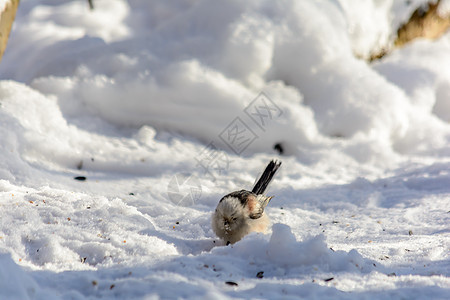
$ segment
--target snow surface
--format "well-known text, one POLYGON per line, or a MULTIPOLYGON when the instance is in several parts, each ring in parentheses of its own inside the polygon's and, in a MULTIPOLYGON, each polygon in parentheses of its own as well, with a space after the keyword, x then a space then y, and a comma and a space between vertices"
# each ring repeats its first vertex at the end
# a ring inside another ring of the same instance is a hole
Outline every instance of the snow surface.
POLYGON ((94 1, 95 9, 90 11, 86 1, 22 0, 6 51, 0 65, 0 290, 0 299, 155 299, 159 298, 408 299, 450 299, 450 33, 435 41, 418 40, 370 65, 362 59, 391 44, 397 28, 423 1, 331 1, 213 1, 191 0, 169 1, 94 1), (277 156, 284 162, 268 193, 275 196, 266 210, 273 224, 270 234, 252 234, 230 247, 216 239, 210 225, 211 214, 222 195, 241 188, 250 188, 269 160, 277 156), (236 145, 227 135, 236 125, 247 128, 243 144, 236 145), (254 114, 257 107, 269 117, 261 119, 254 114), (276 144, 284 150, 282 156, 273 148, 276 144))

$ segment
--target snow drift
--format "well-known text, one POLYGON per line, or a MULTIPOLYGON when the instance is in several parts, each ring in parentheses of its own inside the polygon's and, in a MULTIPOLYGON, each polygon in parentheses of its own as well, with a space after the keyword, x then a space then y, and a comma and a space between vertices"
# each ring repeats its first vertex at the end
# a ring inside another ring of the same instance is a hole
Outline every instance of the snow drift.
POLYGON ((373 52, 390 46, 397 27, 424 1, 299 1, 216 1, 194 0, 155 2, 136 0, 95 1, 91 11, 85 1, 39 1, 21 1, 8 47, 0 65, 0 254, 0 295, 9 299, 107 299, 188 298, 277 298, 282 297, 325 298, 447 298, 449 281, 448 186, 450 158, 450 33, 435 41, 417 40, 371 64, 365 61, 373 52), (211 230, 210 215, 221 196, 235 189, 250 188, 261 169, 273 156, 281 156, 283 167, 267 193, 275 195, 267 210, 274 225, 269 235, 251 235, 231 247, 222 245, 211 230), (230 132, 240 126, 246 130, 245 143, 234 145, 230 132))

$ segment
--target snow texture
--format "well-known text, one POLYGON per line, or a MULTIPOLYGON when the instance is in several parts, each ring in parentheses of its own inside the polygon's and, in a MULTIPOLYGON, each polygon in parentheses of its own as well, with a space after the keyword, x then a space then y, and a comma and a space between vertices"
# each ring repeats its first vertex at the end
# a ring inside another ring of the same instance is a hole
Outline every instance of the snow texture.
MULTIPOLYGON (((22 0, 0 70, 0 299, 202 299, 255 298, 278 299, 450 299, 450 33, 436 40, 417 40, 371 64, 363 60, 380 49, 390 49, 397 27, 424 1, 270 0, 228 1, 183 0, 177 1, 95 0, 91 11, 86 1, 22 0), (267 193, 274 196, 266 210, 272 222, 269 234, 251 234, 232 246, 225 246, 211 230, 211 214, 222 196, 234 190, 249 189, 268 162, 275 157, 284 162, 267 193), (232 135, 242 129, 245 135, 232 135)), ((448 12, 449 1, 443 1, 442 15, 448 12)))

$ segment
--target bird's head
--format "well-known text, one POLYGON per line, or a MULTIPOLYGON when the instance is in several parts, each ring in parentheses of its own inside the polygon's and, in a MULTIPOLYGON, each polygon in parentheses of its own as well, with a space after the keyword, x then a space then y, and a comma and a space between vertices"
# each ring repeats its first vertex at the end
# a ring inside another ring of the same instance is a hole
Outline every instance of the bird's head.
POLYGON ((248 211, 246 211, 240 200, 238 198, 231 196, 227 196, 221 199, 215 211, 213 221, 216 224, 213 224, 217 229, 221 230, 225 234, 233 234, 237 230, 245 226, 245 218, 248 218, 248 211))

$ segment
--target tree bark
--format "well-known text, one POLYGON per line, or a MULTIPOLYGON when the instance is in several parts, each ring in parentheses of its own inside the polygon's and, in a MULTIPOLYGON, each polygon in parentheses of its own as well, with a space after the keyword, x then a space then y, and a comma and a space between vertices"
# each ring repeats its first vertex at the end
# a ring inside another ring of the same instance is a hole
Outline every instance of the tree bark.
POLYGON ((16 13, 19 2, 19 0, 7 0, 6 5, 2 11, 0 11, 0 62, 6 47, 8 39, 16 13))

